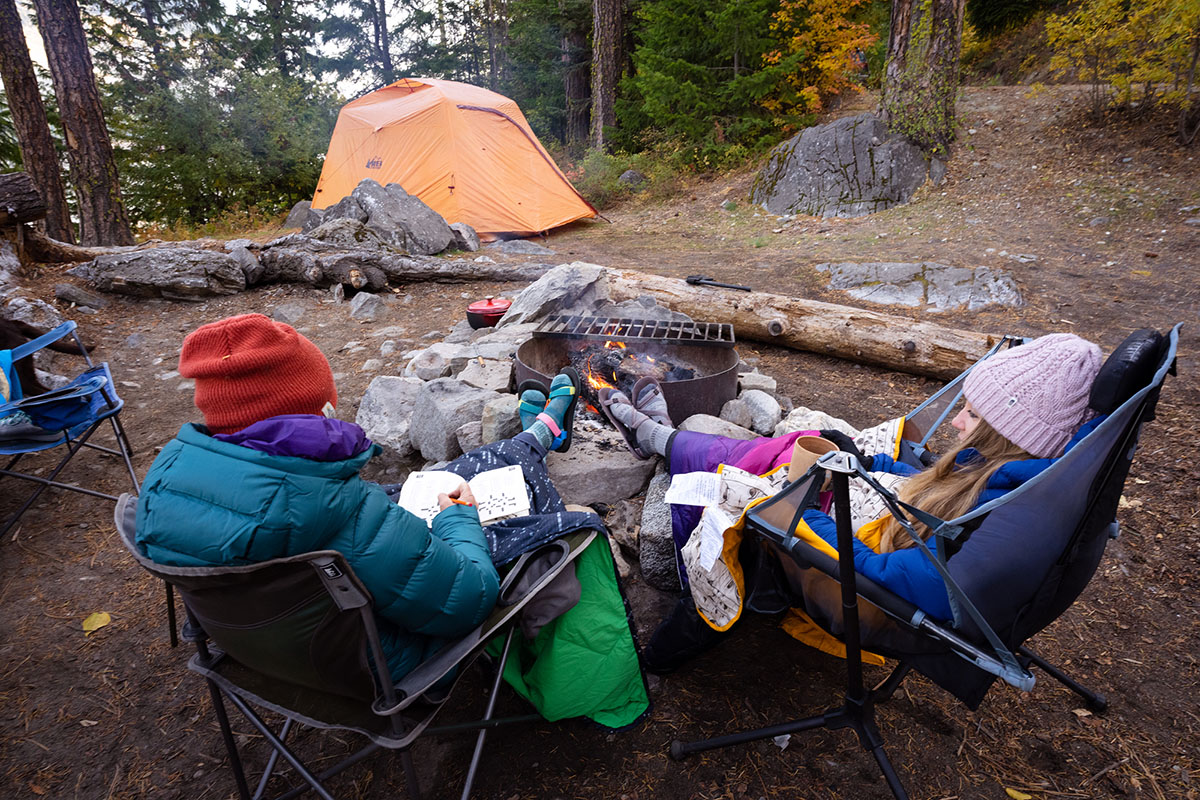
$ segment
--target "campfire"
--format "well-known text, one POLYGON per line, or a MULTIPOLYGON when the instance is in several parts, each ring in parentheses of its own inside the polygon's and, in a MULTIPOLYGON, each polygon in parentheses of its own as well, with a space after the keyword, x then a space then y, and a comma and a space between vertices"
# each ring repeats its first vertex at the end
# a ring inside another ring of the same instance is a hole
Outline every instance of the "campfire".
POLYGON ((607 386, 630 394, 637 379, 652 376, 661 384, 673 416, 680 421, 695 413, 719 414, 724 403, 736 396, 738 355, 733 347, 732 327, 706 323, 652 321, 586 317, 551 317, 517 350, 517 381, 534 378, 548 385, 550 377, 564 366, 573 366, 584 379, 583 393, 584 407, 598 415, 598 391, 607 386))

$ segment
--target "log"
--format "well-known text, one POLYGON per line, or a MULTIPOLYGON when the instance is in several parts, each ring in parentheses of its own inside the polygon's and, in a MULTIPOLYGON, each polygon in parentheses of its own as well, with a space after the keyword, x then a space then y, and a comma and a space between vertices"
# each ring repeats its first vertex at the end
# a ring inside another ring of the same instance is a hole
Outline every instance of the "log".
POLYGON ((682 280, 628 270, 608 269, 609 294, 614 303, 647 295, 673 310, 685 313, 699 321, 732 323, 736 337, 768 343, 943 380, 952 379, 981 357, 1001 338, 996 335, 956 329, 893 315, 835 304, 768 293, 742 291, 687 284, 682 280))
POLYGON ((43 233, 29 226, 23 226, 23 258, 28 261, 39 263, 80 263, 90 261, 100 256, 134 250, 132 246, 103 247, 99 246, 91 247, 69 244, 50 238, 43 233))
POLYGON ((22 171, 0 175, 0 226, 4 226, 33 221, 43 218, 46 214, 46 204, 30 176, 22 171))

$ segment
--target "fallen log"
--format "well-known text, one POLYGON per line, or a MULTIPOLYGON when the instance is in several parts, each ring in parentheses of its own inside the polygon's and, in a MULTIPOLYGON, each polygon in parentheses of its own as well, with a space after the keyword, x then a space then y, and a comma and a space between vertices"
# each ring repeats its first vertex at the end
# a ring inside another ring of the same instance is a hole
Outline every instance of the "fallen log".
POLYGON ((42 219, 46 214, 46 204, 30 176, 22 171, 0 175, 0 226, 7 226, 42 219))
POLYGON ((126 252, 136 249, 136 246, 88 247, 65 243, 51 238, 41 231, 26 225, 23 229, 23 256, 28 262, 43 263, 83 263, 104 255, 126 252))
POLYGON ((763 342, 945 380, 953 378, 987 352, 1000 338, 995 335, 950 328, 903 317, 824 302, 767 293, 742 291, 687 284, 682 280, 628 270, 608 269, 609 295, 616 303, 648 294, 661 304, 698 320, 731 323, 738 338, 763 342))

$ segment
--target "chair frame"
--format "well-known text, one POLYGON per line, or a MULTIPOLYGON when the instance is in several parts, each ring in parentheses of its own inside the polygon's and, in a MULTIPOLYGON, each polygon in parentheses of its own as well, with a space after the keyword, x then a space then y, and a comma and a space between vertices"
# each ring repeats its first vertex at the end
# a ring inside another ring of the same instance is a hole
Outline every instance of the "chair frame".
MULTIPOLYGON (((0 536, 5 535, 48 488, 58 488, 116 502, 119 497, 94 490, 61 482, 55 479, 81 449, 88 448, 107 454, 121 457, 126 467, 135 493, 139 491, 140 487, 131 459, 133 451, 119 416, 124 404, 112 387, 112 375, 104 362, 97 367, 77 333, 75 321, 67 321, 53 330, 12 350, 14 362, 30 356, 68 335, 73 337, 90 370, 102 369, 103 373, 97 377, 99 385, 90 392, 80 392, 81 395, 99 392, 106 408, 92 420, 62 431, 61 438, 19 451, 0 449, 4 453, 13 456, 0 471, 0 477, 12 477, 37 484, 33 492, 0 529, 0 536), (27 454, 66 445, 68 451, 46 477, 16 471, 14 467, 27 454), (110 423, 116 440, 117 450, 88 441, 106 420, 110 423)), ((0 413, 23 410, 60 401, 62 396, 34 395, 0 406, 0 413)))
POLYGON ((122 541, 137 561, 155 576, 167 580, 209 574, 251 573, 288 564, 315 569, 339 611, 356 613, 363 630, 375 676, 376 697, 369 710, 387 722, 387 733, 374 733, 349 725, 319 720, 274 703, 237 684, 220 670, 226 654, 213 644, 188 604, 187 591, 181 587, 187 618, 181 637, 196 646, 187 668, 205 679, 241 799, 260 800, 281 759, 293 768, 302 781, 275 796, 274 800, 287 800, 311 790, 324 800, 334 798, 323 784, 327 780, 381 750, 399 751, 410 796, 416 800, 421 796, 410 748, 421 735, 478 731, 461 798, 467 800, 476 777, 487 732, 498 726, 542 720, 539 714, 494 718, 496 701, 521 610, 599 535, 593 530, 550 542, 518 559, 502 581, 500 597, 503 604, 469 634, 439 650, 398 682, 392 682, 378 633, 371 599, 340 552, 320 551, 246 566, 222 568, 174 568, 157 564, 141 554, 134 540, 135 496, 122 495, 114 516, 122 541), (503 645, 483 716, 479 720, 429 727, 451 693, 450 688, 433 700, 428 693, 452 669, 458 669, 454 682, 491 642, 503 637, 503 645), (314 775, 288 746, 287 739, 297 723, 313 727, 353 731, 365 735, 372 741, 336 764, 314 775), (273 748, 253 792, 250 787, 225 706, 227 699, 273 748), (547 553, 558 555, 552 566, 518 598, 507 596, 535 557, 547 553), (253 707, 267 708, 284 716, 283 724, 276 732, 253 707), (411 716, 412 708, 419 700, 427 704, 418 716, 411 716))
MULTIPOLYGON (((790 535, 807 503, 802 500, 788 530, 780 530, 749 515, 747 528, 782 559, 791 559, 804 566, 815 567, 839 581, 843 630, 839 637, 846 647, 846 680, 842 703, 815 715, 775 725, 692 742, 673 740, 668 753, 676 761, 693 754, 809 730, 852 728, 862 748, 871 753, 896 800, 907 800, 908 795, 885 751, 875 716, 875 704, 888 700, 915 666, 903 658, 884 681, 868 691, 863 679, 859 610, 859 597, 875 605, 896 622, 916 629, 946 646, 950 652, 1027 692, 1035 681, 1028 667, 1034 664, 1083 699, 1091 711, 1103 712, 1109 703, 1105 697, 1079 683, 1020 643, 1007 653, 989 654, 962 637, 953 629, 930 620, 927 615, 854 570, 853 537, 849 500, 849 476, 861 476, 885 497, 902 522, 906 522, 894 495, 872 481, 853 455, 837 452, 824 455, 791 490, 801 497, 814 496, 826 469, 831 473, 838 554, 836 561, 790 535)), ((1157 400, 1157 386, 1152 394, 1144 396, 1116 443, 1111 447, 1099 474, 1098 486, 1108 483, 1122 455, 1136 445, 1141 426, 1157 400)), ((1158 386, 1166 372, 1174 373, 1174 340, 1156 373, 1158 386)), ((1085 524, 1097 499, 1091 498, 1071 539, 1072 546, 1083 533, 1085 524)), ((919 451, 928 439, 928 434, 920 443, 919 451)), ((937 424, 947 417, 943 410, 937 424)), ((909 512, 920 511, 905 505, 909 512)), ((755 511, 767 508, 766 502, 755 511)))

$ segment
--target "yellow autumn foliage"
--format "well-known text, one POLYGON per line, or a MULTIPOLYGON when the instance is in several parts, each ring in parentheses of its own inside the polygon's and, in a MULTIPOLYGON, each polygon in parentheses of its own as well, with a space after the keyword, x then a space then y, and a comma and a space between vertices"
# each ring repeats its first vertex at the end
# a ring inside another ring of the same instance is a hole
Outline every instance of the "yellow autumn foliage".
MULTIPOLYGON (((851 21, 852 13, 867 0, 782 0, 779 10, 773 15, 769 28, 782 46, 766 55, 766 63, 773 65, 790 64, 785 81, 795 93, 793 100, 802 112, 819 112, 829 98, 851 87, 855 76, 865 70, 864 53, 877 39, 867 24, 851 21)), ((762 106, 777 112, 783 101, 777 97, 763 99, 762 106)))

